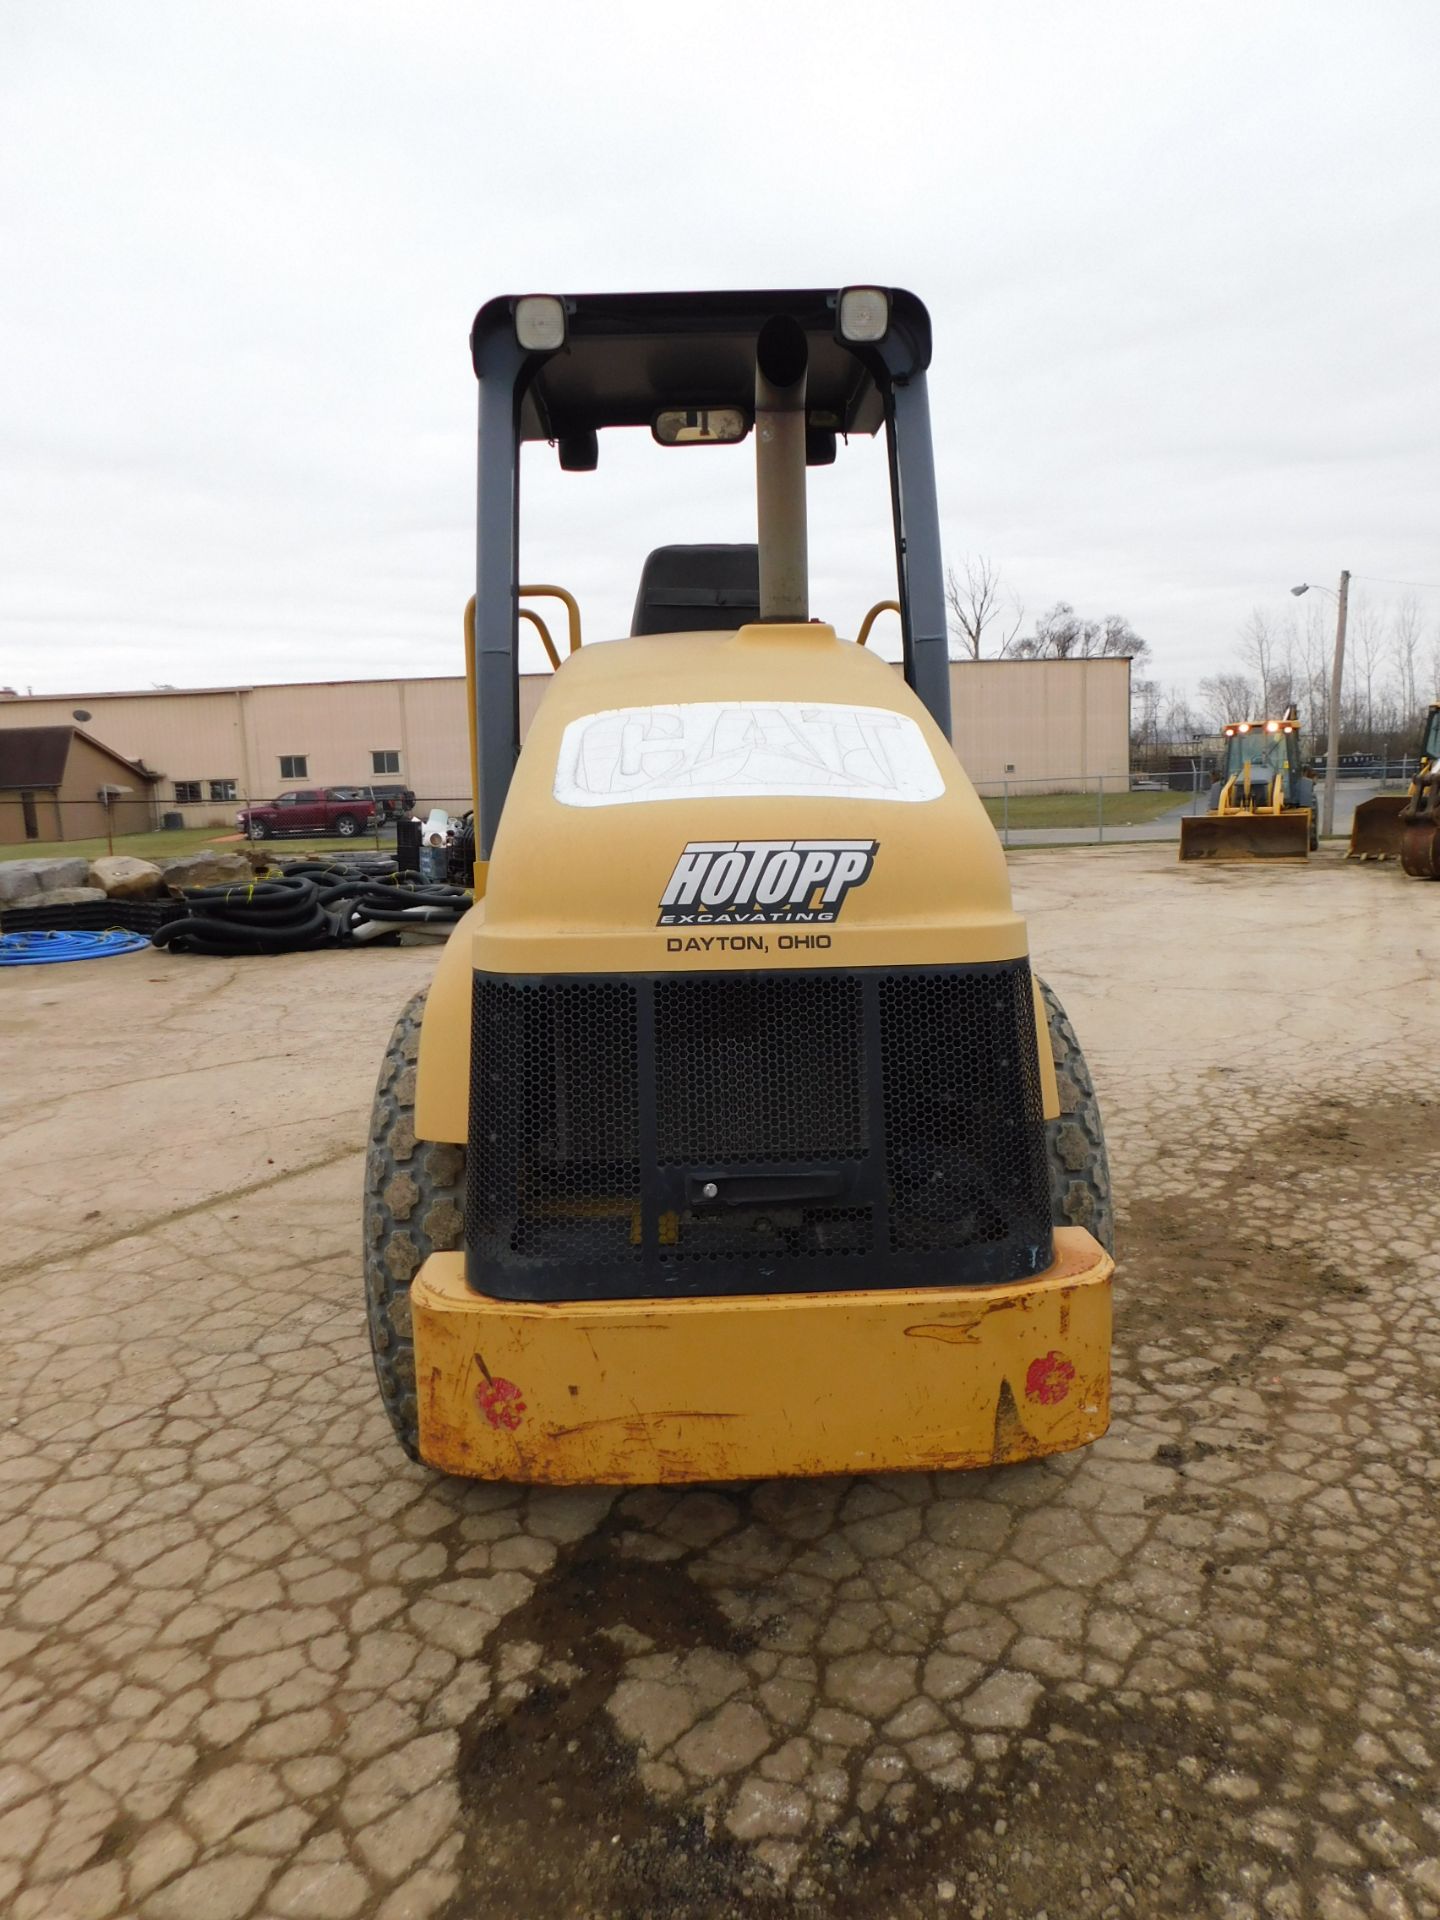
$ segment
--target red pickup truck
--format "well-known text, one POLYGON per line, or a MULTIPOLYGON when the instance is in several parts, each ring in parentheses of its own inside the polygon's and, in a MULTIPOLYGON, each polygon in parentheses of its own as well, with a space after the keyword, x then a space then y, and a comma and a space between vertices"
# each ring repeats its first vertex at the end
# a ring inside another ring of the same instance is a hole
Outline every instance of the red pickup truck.
POLYGON ((280 794, 274 801, 253 803, 237 812, 236 824, 250 839, 258 841, 284 834, 301 833, 310 834, 333 833, 348 839, 368 829, 377 810, 375 801, 355 788, 291 790, 280 794))

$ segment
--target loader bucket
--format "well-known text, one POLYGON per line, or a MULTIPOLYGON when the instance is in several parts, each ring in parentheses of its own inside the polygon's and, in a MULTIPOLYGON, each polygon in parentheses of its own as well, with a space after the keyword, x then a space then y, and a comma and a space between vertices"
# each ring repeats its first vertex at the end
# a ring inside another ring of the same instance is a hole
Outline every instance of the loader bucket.
POLYGON ((1379 795, 1356 806, 1347 857, 1360 860, 1382 860, 1397 859, 1401 856, 1404 827, 1399 818, 1400 810, 1407 805, 1408 796, 1403 794, 1379 795))
POLYGON ((1310 809, 1301 808, 1278 813, 1238 811, 1181 817, 1180 859, 1227 861, 1282 859, 1309 859, 1310 809))

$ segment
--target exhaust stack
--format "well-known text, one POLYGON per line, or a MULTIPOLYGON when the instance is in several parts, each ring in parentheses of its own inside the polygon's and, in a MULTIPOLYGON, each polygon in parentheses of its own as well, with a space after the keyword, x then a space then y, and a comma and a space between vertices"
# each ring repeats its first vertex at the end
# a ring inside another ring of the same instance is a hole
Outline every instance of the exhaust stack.
POLYGON ((804 331, 794 319, 779 315, 766 322, 758 336, 755 407, 759 568, 759 620, 802 623, 808 620, 808 554, 806 488, 806 395, 808 347, 804 331))

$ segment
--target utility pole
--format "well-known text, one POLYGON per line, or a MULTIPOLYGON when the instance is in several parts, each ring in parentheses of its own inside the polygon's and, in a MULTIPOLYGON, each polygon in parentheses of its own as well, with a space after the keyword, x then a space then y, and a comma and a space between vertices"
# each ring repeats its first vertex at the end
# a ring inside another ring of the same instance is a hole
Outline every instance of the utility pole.
POLYGON ((1339 581, 1338 608, 1329 710, 1326 770, 1323 796, 1321 832, 1324 837, 1333 834, 1335 789, 1339 751, 1340 714, 1350 572, 1342 569, 1339 581))

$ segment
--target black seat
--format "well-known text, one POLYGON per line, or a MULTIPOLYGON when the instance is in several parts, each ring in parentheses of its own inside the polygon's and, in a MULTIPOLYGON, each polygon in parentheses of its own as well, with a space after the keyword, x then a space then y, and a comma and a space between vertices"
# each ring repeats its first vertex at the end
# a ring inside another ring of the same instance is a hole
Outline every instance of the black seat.
POLYGON ((754 544, 669 545, 652 551, 645 561, 631 628, 632 636, 674 632, 734 630, 759 618, 758 546, 754 544))

